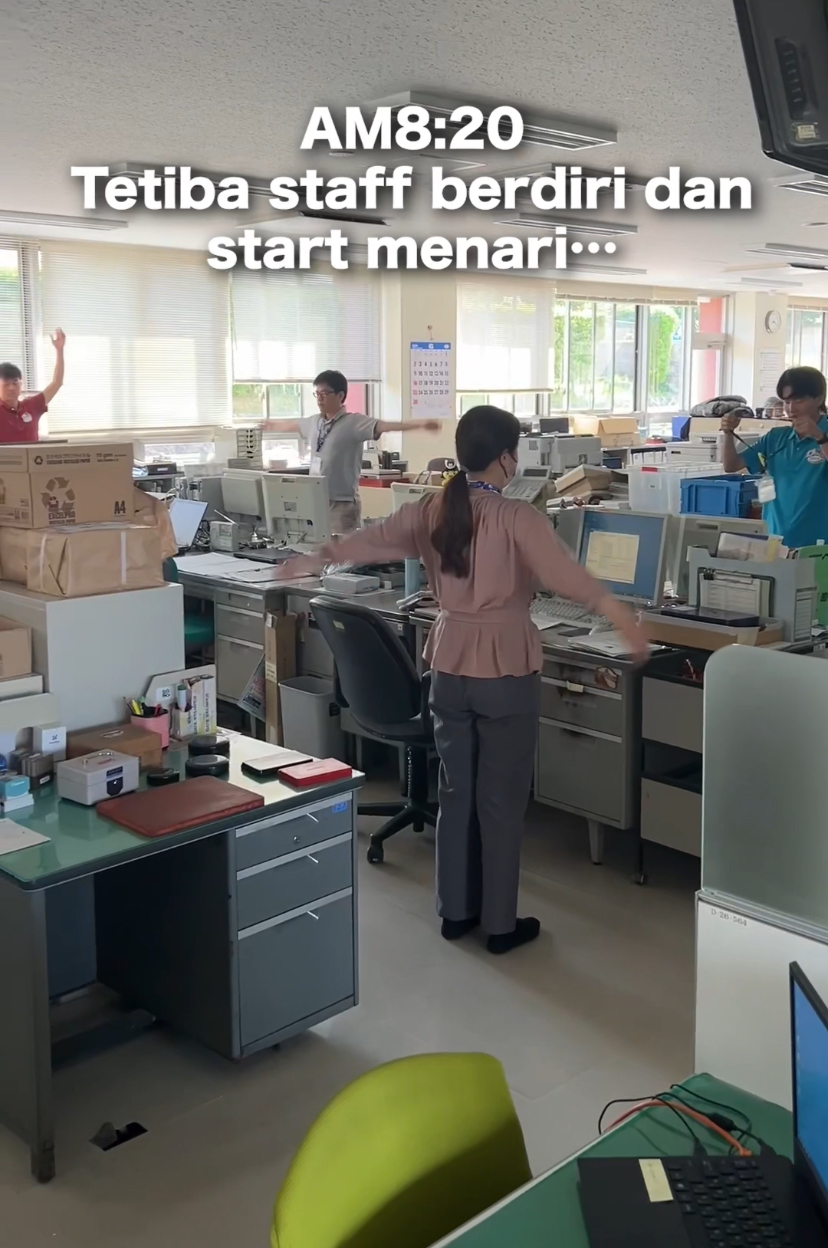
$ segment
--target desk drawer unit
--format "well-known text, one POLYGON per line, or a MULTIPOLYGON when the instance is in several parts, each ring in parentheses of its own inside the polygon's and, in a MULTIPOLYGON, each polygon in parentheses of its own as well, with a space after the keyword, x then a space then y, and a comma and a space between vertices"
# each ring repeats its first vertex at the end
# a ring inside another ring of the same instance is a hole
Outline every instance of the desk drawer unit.
POLYGON ((661 844, 688 854, 701 857, 701 832, 702 798, 700 793, 646 778, 642 780, 641 799, 641 835, 644 840, 661 844))
POLYGON ((353 892, 349 889, 243 930, 238 936, 240 1012, 240 1041, 243 1049, 289 1028, 299 1030, 297 1023, 321 1014, 355 996, 353 892))
POLYGON ((218 697, 232 701, 240 701, 264 654, 264 645, 245 640, 216 635, 215 650, 217 677, 216 691, 218 697))
POLYGON ((642 737, 701 754, 703 746, 703 688, 645 676, 643 680, 642 707, 642 737))
POLYGON ((352 831, 352 795, 348 793, 338 797, 311 804, 298 812, 293 812, 238 829, 235 838, 235 863, 237 872, 322 843, 352 831))
POLYGON ((273 917, 350 888, 353 881, 353 843, 351 832, 338 837, 238 871, 237 876, 237 899, 238 925, 240 931, 273 917))
POLYGON ((262 646, 264 633, 264 617, 261 611, 255 611, 245 608, 215 603, 215 630, 217 635, 228 638, 243 640, 262 646))
POLYGON ((216 606, 223 606, 257 614, 261 619, 264 615, 264 600, 261 595, 251 594, 241 591, 234 591, 217 588, 214 593, 214 602, 216 606))
POLYGON ((597 688, 578 681, 574 681, 543 675, 541 685, 541 718, 591 729, 610 735, 622 736, 624 724, 624 709, 622 693, 597 688))
POLYGON ((542 800, 580 811, 599 820, 620 823, 624 818, 625 776, 625 751, 621 739, 589 729, 570 727, 562 724, 540 721, 536 773, 536 796, 542 800))

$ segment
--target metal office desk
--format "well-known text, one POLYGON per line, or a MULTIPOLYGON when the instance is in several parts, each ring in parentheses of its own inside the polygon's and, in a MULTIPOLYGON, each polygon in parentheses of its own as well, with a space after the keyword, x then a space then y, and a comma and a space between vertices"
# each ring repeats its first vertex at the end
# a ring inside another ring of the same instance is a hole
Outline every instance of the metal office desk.
MULTIPOLYGON (((589 1248, 578 1195, 577 1155, 532 1182, 482 1216, 439 1243, 433 1248, 551 1248, 589 1248)), ((646 1157, 690 1154, 694 1143, 673 1112, 665 1109, 647 1110, 595 1142, 578 1155, 608 1157, 646 1157)), ((779 1153, 793 1158, 792 1114, 777 1105, 759 1099, 707 1075, 697 1075, 686 1082, 689 1090, 749 1114, 755 1132, 779 1153)), ((709 1154, 726 1154, 728 1146, 712 1133, 699 1129, 709 1154)), ((706 1102, 697 1102, 703 1111, 706 1102)))
MULTIPOLYGON (((284 609, 302 618, 297 641, 297 670, 299 674, 331 678, 333 674, 332 656, 308 609, 309 599, 324 591, 319 578, 305 578, 294 581, 262 580, 256 583, 235 580, 227 575, 228 569, 265 569, 269 566, 227 557, 223 563, 213 555, 187 557, 185 568, 178 573, 185 595, 212 603, 215 615, 215 656, 217 671, 217 696, 225 701, 239 702, 264 653, 264 633, 266 614, 284 609), (202 560, 204 565, 203 573, 197 567, 202 560)), ((409 645, 413 645, 413 632, 409 630, 407 613, 398 611, 397 603, 404 593, 402 589, 359 595, 359 603, 379 612, 391 623, 409 645)))
MULTIPOLYGON (((542 633, 543 661, 541 703, 534 789, 535 800, 580 815, 587 821, 591 858, 596 864, 602 862, 605 826, 626 830, 638 825, 640 781, 640 673, 631 662, 591 654, 566 644, 563 639, 555 641, 550 630, 542 633)), ((418 657, 434 619, 434 612, 412 614, 418 657)))
MULTIPOLYGON (((95 810, 58 799, 55 791, 37 796, 33 810, 16 815, 16 821, 51 838, 43 845, 0 856, 0 1120, 30 1145, 33 1175, 42 1183, 55 1174, 52 1066, 61 1056, 59 1044, 53 1045, 50 1015, 50 965, 56 950, 50 949, 46 897, 63 884, 93 875, 95 885, 98 980, 144 1013, 147 1022, 157 1018, 226 1057, 236 1059, 272 1046, 358 1003, 356 819, 354 792, 365 778, 358 772, 347 780, 298 791, 279 781, 261 783, 241 771, 242 760, 263 754, 263 743, 234 735, 231 748, 231 782, 264 795, 264 808, 159 839, 143 839, 99 817, 95 810)), ((183 766, 184 754, 169 754, 169 760, 183 766)))

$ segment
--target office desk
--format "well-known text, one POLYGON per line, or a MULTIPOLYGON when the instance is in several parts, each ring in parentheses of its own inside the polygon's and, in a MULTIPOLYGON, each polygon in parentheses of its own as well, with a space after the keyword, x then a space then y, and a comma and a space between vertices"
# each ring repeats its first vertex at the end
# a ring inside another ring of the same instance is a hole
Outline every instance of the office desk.
MULTIPOLYGON (((592 862, 602 862, 605 826, 626 829, 637 827, 639 818, 640 768, 641 672, 629 661, 592 654, 567 644, 564 638, 555 638, 552 629, 542 633, 543 656, 542 687, 534 791, 535 800, 582 816, 587 822, 592 862)), ((437 612, 412 612, 411 620, 416 630, 416 652, 419 658, 437 612)))
MULTIPOLYGON (((95 810, 58 799, 55 792, 37 796, 33 810, 16 814, 16 821, 51 838, 43 845, 0 856, 0 1120, 30 1144, 33 1175, 47 1182, 55 1173, 51 1064, 63 1055, 53 1040, 50 1017, 50 967, 56 950, 50 948, 47 899, 61 885, 90 876, 94 877, 98 980, 151 1020, 159 1020, 233 1060, 276 1044, 358 1003, 355 792, 363 775, 298 791, 277 780, 262 783, 243 773, 241 762, 267 751, 260 741, 232 736, 230 781, 264 796, 265 807, 157 840, 139 837, 99 817, 95 810)), ((170 765, 184 765, 184 752, 169 753, 170 765)))
MULTIPOLYGON (((186 557, 177 561, 179 580, 187 596, 212 603, 215 617, 215 652, 218 698, 236 703, 243 695, 263 656, 265 619, 268 613, 284 610, 302 617, 297 640, 297 674, 333 678, 333 658, 308 609, 309 599, 326 591, 316 577, 287 581, 275 579, 272 566, 213 554, 186 557)), ((378 612, 391 623, 409 647, 413 647, 413 630, 409 630, 407 613, 398 611, 397 603, 405 594, 399 589, 360 595, 355 601, 378 612)))
MULTIPOLYGON (((526 1186, 495 1208, 440 1242, 436 1248, 521 1248, 589 1248, 578 1193, 577 1157, 573 1157, 526 1186)), ((641 1157, 691 1154, 692 1140, 670 1110, 656 1109, 647 1111, 592 1144, 579 1155, 641 1157)), ((687 1087, 698 1093, 743 1111, 751 1118, 755 1132, 778 1152, 792 1157, 792 1119, 790 1113, 779 1106, 761 1100, 706 1075, 700 1075, 688 1080, 687 1087)), ((712 1133, 700 1127, 698 1131, 709 1153, 725 1153, 728 1147, 712 1133)), ((617 1106, 619 1115, 626 1108, 617 1106)))

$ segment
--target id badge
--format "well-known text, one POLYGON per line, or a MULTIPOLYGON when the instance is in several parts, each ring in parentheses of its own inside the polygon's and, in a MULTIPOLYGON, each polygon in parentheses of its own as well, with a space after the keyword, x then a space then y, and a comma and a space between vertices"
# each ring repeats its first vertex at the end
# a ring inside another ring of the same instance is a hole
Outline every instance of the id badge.
POLYGON ((776 496, 775 484, 773 478, 769 475, 765 474, 759 480, 757 489, 759 501, 763 504, 769 503, 775 500, 776 496))
POLYGON ((317 476, 322 476, 322 471, 321 456, 312 454, 310 464, 310 475, 317 476))

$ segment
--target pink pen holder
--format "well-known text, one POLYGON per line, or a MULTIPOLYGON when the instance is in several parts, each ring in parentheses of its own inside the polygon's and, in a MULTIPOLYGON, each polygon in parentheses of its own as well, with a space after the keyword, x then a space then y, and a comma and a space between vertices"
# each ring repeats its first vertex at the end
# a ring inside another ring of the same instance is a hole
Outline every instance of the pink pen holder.
POLYGON ((161 738, 161 745, 164 750, 169 746, 170 738, 170 714, 166 709, 160 716, 132 716, 130 722, 134 725, 156 734, 161 738))

